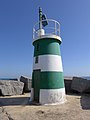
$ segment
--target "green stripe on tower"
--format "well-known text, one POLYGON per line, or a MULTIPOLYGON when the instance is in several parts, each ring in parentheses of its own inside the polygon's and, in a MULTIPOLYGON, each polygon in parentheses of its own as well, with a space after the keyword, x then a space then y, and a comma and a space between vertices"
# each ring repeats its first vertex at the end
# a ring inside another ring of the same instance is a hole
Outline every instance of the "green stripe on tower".
POLYGON ((64 82, 63 73, 61 72, 53 72, 47 71, 49 72, 41 72, 41 76, 40 74, 41 78, 40 83, 40 89, 55 89, 64 88, 64 82))
MULTIPOLYGON (((55 89, 64 88, 64 82, 63 73, 61 72, 53 72, 47 71, 49 72, 41 72, 40 75, 40 89, 55 89)), ((32 75, 32 88, 34 88, 34 78, 33 77, 35 76, 32 75)), ((34 75, 34 70, 33 73, 34 75)))
POLYGON ((42 38, 44 39, 39 39, 33 42, 34 48, 34 58, 36 56, 48 54, 59 55, 60 57, 60 41, 52 38, 44 38, 46 39, 42 38))

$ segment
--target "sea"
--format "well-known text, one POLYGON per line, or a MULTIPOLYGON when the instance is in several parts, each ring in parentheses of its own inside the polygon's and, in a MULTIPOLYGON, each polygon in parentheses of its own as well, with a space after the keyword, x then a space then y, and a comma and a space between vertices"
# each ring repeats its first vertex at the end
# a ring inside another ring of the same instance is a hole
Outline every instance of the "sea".
MULTIPOLYGON (((18 81, 18 79, 16 78, 0 78, 0 80, 14 80, 18 81)), ((81 76, 81 77, 86 79, 89 80, 90 80, 90 76, 81 76)))
POLYGON ((82 77, 88 80, 90 80, 90 76, 84 76, 86 77, 82 77))
POLYGON ((0 80, 13 80, 18 81, 18 79, 16 78, 0 78, 0 80))

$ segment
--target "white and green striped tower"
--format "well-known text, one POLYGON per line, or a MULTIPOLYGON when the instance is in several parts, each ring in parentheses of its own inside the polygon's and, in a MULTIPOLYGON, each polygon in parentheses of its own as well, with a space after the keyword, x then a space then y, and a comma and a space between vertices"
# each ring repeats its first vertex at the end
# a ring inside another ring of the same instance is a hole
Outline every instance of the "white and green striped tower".
POLYGON ((60 34, 60 24, 56 21, 51 19, 47 20, 45 15, 42 15, 42 10, 43 9, 39 8, 39 23, 35 24, 33 31, 33 43, 34 49, 33 66, 32 80, 31 97, 31 101, 35 101, 39 103, 44 105, 49 104, 60 104, 65 102, 65 90, 63 74, 63 70, 61 57, 60 48, 61 41, 60 34), (35 26, 39 26, 39 30, 37 27, 35 26))

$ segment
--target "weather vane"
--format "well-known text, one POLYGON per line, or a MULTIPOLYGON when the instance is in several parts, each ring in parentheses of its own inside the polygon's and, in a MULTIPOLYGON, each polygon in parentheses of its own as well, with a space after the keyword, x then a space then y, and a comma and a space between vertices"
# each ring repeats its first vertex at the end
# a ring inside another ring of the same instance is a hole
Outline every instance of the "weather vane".
POLYGON ((41 28, 46 26, 47 25, 48 25, 47 19, 45 14, 42 14, 42 9, 43 8, 39 7, 39 29, 43 29, 41 28))

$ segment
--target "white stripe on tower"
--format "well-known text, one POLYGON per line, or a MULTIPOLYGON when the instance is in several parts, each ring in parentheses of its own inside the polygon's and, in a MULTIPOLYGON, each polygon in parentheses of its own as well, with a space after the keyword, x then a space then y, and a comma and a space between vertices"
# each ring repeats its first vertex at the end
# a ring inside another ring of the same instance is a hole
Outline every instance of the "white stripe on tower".
POLYGON ((40 71, 56 71, 63 72, 62 62, 61 57, 62 56, 56 55, 42 55, 38 56, 38 62, 36 65, 35 60, 36 57, 34 57, 34 59, 33 62, 34 60, 33 65, 33 70, 40 69, 42 70, 40 71))
POLYGON ((65 94, 65 88, 61 88, 59 89, 40 89, 40 96, 39 100, 40 98, 40 103, 45 105, 52 104, 52 105, 55 104, 60 104, 65 102, 66 101, 65 94))

